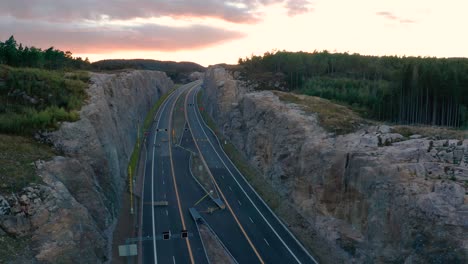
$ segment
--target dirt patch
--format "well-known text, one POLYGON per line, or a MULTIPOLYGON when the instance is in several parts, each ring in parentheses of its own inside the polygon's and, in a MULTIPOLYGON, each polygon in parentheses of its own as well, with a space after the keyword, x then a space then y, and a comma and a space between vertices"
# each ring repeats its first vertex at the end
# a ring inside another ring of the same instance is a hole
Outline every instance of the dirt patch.
POLYGON ((231 264, 235 263, 231 256, 228 254, 220 242, 216 239, 215 235, 211 232, 209 228, 203 224, 200 224, 199 227, 200 234, 210 263, 222 263, 231 264))
POLYGON ((125 192, 122 199, 123 205, 119 218, 117 225, 113 234, 112 255, 112 263, 121 264, 133 263, 137 263, 137 257, 119 257, 118 246, 126 244, 126 239, 135 237, 139 236, 137 234, 136 226, 137 222, 136 218, 137 214, 131 215, 130 212, 130 194, 127 192, 125 192))
POLYGON ((468 131, 464 130, 459 130, 439 127, 425 126, 394 126, 391 128, 393 133, 397 133, 402 135, 405 137, 409 137, 413 135, 420 135, 423 137, 431 137, 437 140, 448 139, 460 139, 458 140, 468 139, 468 131))
POLYGON ((7 193, 16 192, 27 186, 28 184, 41 182, 41 178, 36 175, 34 163, 37 160, 47 160, 53 157, 54 153, 53 149, 49 146, 35 142, 33 139, 19 136, 5 135, 0 134, 0 193, 7 193))

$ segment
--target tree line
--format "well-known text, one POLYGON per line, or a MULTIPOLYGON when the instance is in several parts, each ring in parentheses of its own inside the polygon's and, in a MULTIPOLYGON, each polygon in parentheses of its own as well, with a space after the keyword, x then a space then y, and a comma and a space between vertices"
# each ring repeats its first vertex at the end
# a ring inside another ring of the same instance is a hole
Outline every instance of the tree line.
POLYGON ((329 99, 347 104, 370 118, 401 124, 420 124, 455 127, 468 127, 468 59, 462 58, 431 58, 386 56, 382 57, 343 53, 330 53, 326 51, 309 53, 305 52, 272 51, 262 55, 238 60, 245 76, 251 79, 274 78, 280 78, 288 90, 329 99))
POLYGON ((69 51, 64 52, 53 47, 43 50, 39 48, 23 46, 22 43, 18 44, 13 35, 4 42, 0 42, 0 64, 3 64, 15 67, 26 67, 52 70, 73 69, 89 69, 91 65, 87 57, 84 61, 81 57, 74 58, 71 52, 69 51))

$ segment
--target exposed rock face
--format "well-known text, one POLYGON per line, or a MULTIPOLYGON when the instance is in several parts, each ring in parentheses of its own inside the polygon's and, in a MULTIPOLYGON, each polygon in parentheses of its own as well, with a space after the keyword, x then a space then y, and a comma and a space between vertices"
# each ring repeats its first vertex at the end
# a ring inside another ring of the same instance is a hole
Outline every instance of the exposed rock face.
POLYGON ((218 126, 233 143, 263 175, 294 209, 308 220, 308 229, 317 242, 312 245, 314 253, 325 263, 466 263, 468 259, 468 197, 465 183, 468 179, 468 140, 435 140, 418 135, 408 138, 393 132, 390 126, 368 126, 354 133, 338 136, 326 131, 320 126, 316 115, 303 112, 299 106, 282 102, 270 91, 256 92, 249 91, 244 82, 236 80, 222 68, 216 67, 206 71, 203 98, 205 107, 218 126))
POLYGON ((163 72, 145 71, 134 71, 117 74, 92 74, 91 84, 88 90, 89 98, 80 112, 80 120, 73 123, 63 123, 58 131, 48 134, 47 138, 63 155, 47 162, 40 161, 36 162, 37 171, 46 183, 25 188, 23 192, 6 197, 0 197, 0 228, 9 235, 19 237, 28 235, 32 237, 32 248, 35 257, 29 262, 52 263, 72 263, 78 260, 82 263, 101 263, 109 260, 108 243, 112 242, 112 230, 120 205, 119 199, 124 189, 129 158, 136 142, 138 124, 142 124, 147 113, 156 101, 173 86, 172 81, 163 72))

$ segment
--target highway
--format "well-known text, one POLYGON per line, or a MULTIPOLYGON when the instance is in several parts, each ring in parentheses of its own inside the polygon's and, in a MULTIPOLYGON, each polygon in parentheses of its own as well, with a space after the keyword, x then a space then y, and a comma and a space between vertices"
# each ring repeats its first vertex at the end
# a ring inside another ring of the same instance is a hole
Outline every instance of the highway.
MULTIPOLYGON (((143 255, 142 259, 143 263, 208 263, 202 243, 196 227, 187 212, 194 198, 180 197, 180 182, 176 176, 189 175, 188 162, 189 158, 173 146, 170 135, 171 118, 175 102, 184 91, 195 84, 192 83, 179 88, 170 95, 161 106, 156 115, 150 132, 145 141, 146 155, 142 204, 141 223, 143 241, 141 242, 143 255), (167 201, 168 206, 157 206, 152 203, 162 201, 167 201), (182 230, 187 230, 189 237, 182 239, 182 230), (164 232, 170 232, 170 238, 165 240, 163 236, 164 232), (174 157, 176 157, 178 166, 174 164, 174 157)), ((199 188, 196 184, 183 184, 184 189, 199 188)))
MULTIPOLYGON (((244 230, 246 239, 250 240, 249 243, 253 251, 255 251, 257 257, 256 263, 316 263, 318 262, 314 259, 257 194, 229 159, 222 149, 216 137, 208 128, 202 119, 196 99, 197 92, 200 88, 200 85, 191 89, 186 96, 186 117, 193 137, 196 141, 197 148, 205 163, 209 168, 213 177, 219 188, 220 193, 223 193, 224 199, 230 210, 233 218, 237 218, 240 227, 244 230)), ((229 238, 222 239, 221 231, 215 230, 218 234, 236 259, 242 257, 242 252, 238 253, 234 250, 236 245, 231 244, 229 238)), ((210 218, 205 219, 210 222, 210 218)))
POLYGON ((196 81, 180 87, 173 92, 163 103, 154 117, 150 132, 143 143, 145 148, 143 185, 141 197, 141 229, 140 246, 142 254, 139 259, 141 263, 209 263, 207 255, 196 224, 189 212, 189 208, 196 207, 205 222, 222 242, 237 263, 317 263, 308 253, 256 193, 224 153, 215 135, 211 132, 202 119, 196 100, 196 93, 201 87, 201 81, 196 81), (191 152, 199 156, 210 174, 216 189, 227 208, 213 212, 202 210, 216 205, 212 200, 206 199, 197 204, 200 198, 205 196, 206 192, 194 178, 190 169, 191 152), (184 132, 180 140, 173 138, 173 115, 177 100, 182 100, 186 123, 184 132), (187 230, 188 237, 183 237, 182 230, 187 230))

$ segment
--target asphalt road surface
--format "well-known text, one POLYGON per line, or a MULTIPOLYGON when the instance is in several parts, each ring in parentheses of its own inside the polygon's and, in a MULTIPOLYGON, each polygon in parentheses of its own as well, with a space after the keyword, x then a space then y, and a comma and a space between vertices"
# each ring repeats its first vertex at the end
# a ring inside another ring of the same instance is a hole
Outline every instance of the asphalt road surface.
POLYGON ((142 192, 141 233, 142 256, 140 260, 144 263, 208 263, 208 259, 195 222, 189 212, 189 208, 196 208, 202 216, 204 221, 214 232, 229 252, 238 263, 317 263, 255 192, 225 154, 216 138, 203 121, 196 102, 196 94, 202 83, 198 81, 180 87, 167 98, 156 114, 149 134, 143 143, 146 151, 145 163, 144 184, 142 192), (226 209, 212 211, 204 209, 216 208, 216 204, 210 198, 197 203, 207 193, 191 174, 190 165, 191 154, 199 156, 211 176, 215 189, 226 205, 226 209), (172 117, 177 99, 184 100, 184 109, 187 122, 183 136, 175 143, 172 137, 172 117), (187 231, 188 237, 182 238, 182 231, 187 231), (170 234, 167 240, 164 234, 170 234))
MULTIPOLYGON (((230 250, 232 254, 240 263, 317 263, 315 259, 310 255, 300 243, 257 194, 225 154, 216 138, 203 121, 196 100, 197 86, 190 90, 186 97, 186 116, 192 134, 195 139, 197 147, 206 164, 209 168, 214 179, 224 197, 226 205, 229 205, 232 217, 237 218, 239 227, 245 231, 244 235, 246 239, 250 240, 249 244, 256 256, 255 262, 252 258, 246 262, 242 260, 243 252, 235 251, 236 245, 231 243, 230 239, 215 229, 218 235, 230 250)), ((210 225, 214 225, 220 221, 206 219, 210 225)))
MULTIPOLYGON (((142 205, 142 259, 143 263, 208 263, 198 231, 195 224, 188 215, 188 202, 192 201, 184 195, 181 199, 179 188, 182 182, 176 177, 188 172, 188 160, 170 141, 170 126, 173 107, 175 102, 182 92, 196 84, 192 83, 179 88, 170 95, 161 106, 155 117, 150 133, 145 140, 146 156, 142 205), (167 202, 167 206, 154 205, 154 202, 167 202), (182 230, 187 230, 188 238, 182 238, 182 230), (170 239, 164 239, 164 232, 170 232, 170 239)), ((182 184, 186 187, 191 186, 187 184, 182 184)), ((192 183, 192 187, 199 187, 192 183)))

